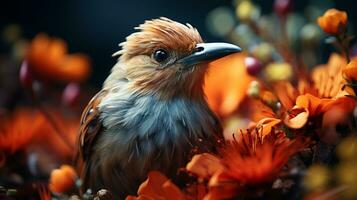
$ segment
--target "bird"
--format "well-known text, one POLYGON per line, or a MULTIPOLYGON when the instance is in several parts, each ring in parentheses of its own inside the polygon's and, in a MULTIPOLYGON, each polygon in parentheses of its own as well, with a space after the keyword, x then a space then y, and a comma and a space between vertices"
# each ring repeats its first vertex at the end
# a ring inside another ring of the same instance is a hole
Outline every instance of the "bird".
POLYGON ((90 189, 94 191, 105 189, 110 190, 117 199, 124 199, 126 195, 136 194, 138 187, 146 178, 148 173, 153 170, 158 170, 174 180, 178 170, 186 165, 194 151, 214 151, 215 146, 223 140, 221 122, 207 104, 203 89, 204 83, 204 77, 208 68, 208 62, 241 51, 241 47, 227 43, 204 43, 197 29, 189 24, 183 24, 164 17, 148 20, 134 29, 137 31, 126 37, 126 41, 120 43, 121 49, 112 56, 119 56, 117 63, 112 68, 111 72, 104 82, 101 90, 93 97, 84 110, 81 119, 77 146, 76 161, 81 180, 83 190, 90 189))

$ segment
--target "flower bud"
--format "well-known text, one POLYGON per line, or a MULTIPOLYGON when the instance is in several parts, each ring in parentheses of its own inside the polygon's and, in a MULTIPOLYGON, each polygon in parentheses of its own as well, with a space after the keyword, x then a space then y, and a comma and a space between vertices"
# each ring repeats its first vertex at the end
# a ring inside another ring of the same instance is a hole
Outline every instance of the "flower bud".
POLYGON ((32 74, 29 67, 28 63, 25 59, 22 64, 20 68, 19 77, 20 82, 22 86, 26 87, 30 87, 32 85, 33 79, 32 74))
POLYGON ((249 74, 253 76, 255 76, 260 73, 263 67, 260 61, 253 57, 246 57, 245 59, 245 63, 246 69, 248 73, 249 74))
POLYGON ((67 105, 73 105, 78 101, 80 94, 80 87, 78 83, 69 83, 65 88, 63 91, 62 98, 62 102, 67 105))
POLYGON ((347 188, 344 192, 343 194, 345 198, 343 199, 356 199, 357 195, 357 170, 356 166, 357 162, 356 160, 350 160, 352 161, 342 162, 337 166, 336 172, 337 182, 340 185, 346 186, 347 188))
POLYGON ((349 137, 344 139, 337 147, 337 154, 341 160, 347 161, 356 160, 357 160, 356 156, 357 154, 357 137, 353 136, 355 137, 349 137))
POLYGON ((340 34, 344 31, 345 31, 347 23, 347 13, 343 11, 340 11, 336 9, 330 9, 326 11, 323 16, 320 16, 317 20, 318 25, 322 28, 323 31, 327 33, 332 35, 336 35, 340 34))
POLYGON ((264 71, 265 75, 266 78, 270 81, 284 81, 289 80, 292 76, 293 74, 292 67, 290 64, 286 63, 279 63, 275 62, 277 63, 272 63, 267 66, 266 67, 264 71))
POLYGON ((325 167, 320 165, 312 165, 307 171, 305 176, 304 177, 303 184, 307 190, 308 189, 310 191, 314 191, 321 190, 325 189, 327 187, 330 175, 328 174, 330 174, 329 170, 325 167))
POLYGON ((75 184, 75 180, 77 179, 77 175, 75 171, 72 166, 67 165, 63 165, 59 168, 61 169, 56 169, 51 172, 50 179, 50 183, 49 187, 52 192, 63 193, 68 191, 72 188, 73 188, 75 184))
POLYGON ((254 98, 259 97, 260 91, 260 85, 258 81, 252 81, 249 86, 249 87, 247 91, 247 95, 254 98))
POLYGON ((260 9, 250 1, 241 1, 243 2, 239 3, 236 9, 236 15, 240 21, 246 22, 253 21, 258 19, 260 15, 260 9))
POLYGON ((270 61, 271 60, 274 53, 274 49, 272 45, 268 43, 264 42, 259 44, 253 48, 252 53, 254 56, 255 57, 263 63, 266 63, 270 61))
POLYGON ((281 17, 285 16, 291 11, 293 6, 292 5, 292 0, 275 0, 274 5, 274 10, 277 15, 281 17))
POLYGON ((2 39, 7 42, 11 44, 12 43, 16 42, 16 40, 17 40, 21 37, 22 31, 19 25, 15 24, 11 24, 3 28, 2 35, 2 39))
POLYGON ((304 25, 300 32, 300 36, 302 41, 304 45, 313 46, 317 44, 320 40, 322 35, 321 36, 321 31, 318 26, 317 26, 314 24, 307 24, 305 25, 304 25))
POLYGON ((235 21, 233 12, 227 7, 222 6, 217 8, 213 10, 207 15, 206 22, 208 30, 212 34, 219 37, 224 37, 226 36, 234 29, 235 21))

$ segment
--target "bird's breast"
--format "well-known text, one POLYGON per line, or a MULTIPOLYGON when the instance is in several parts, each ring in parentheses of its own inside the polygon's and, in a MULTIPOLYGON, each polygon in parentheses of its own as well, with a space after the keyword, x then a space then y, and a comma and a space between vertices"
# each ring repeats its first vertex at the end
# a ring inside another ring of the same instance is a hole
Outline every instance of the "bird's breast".
POLYGON ((210 110, 204 100, 200 101, 184 98, 177 97, 169 100, 161 100, 151 96, 121 95, 117 95, 115 99, 104 99, 100 106, 103 125, 106 130, 98 140, 98 147, 106 151, 111 148, 111 154, 115 152, 120 163, 130 163, 132 160, 137 165, 156 161, 167 164, 171 162, 173 158, 179 160, 177 164, 181 163, 194 147, 198 145, 199 141, 204 141, 214 135, 219 129, 219 124, 213 113, 210 110))

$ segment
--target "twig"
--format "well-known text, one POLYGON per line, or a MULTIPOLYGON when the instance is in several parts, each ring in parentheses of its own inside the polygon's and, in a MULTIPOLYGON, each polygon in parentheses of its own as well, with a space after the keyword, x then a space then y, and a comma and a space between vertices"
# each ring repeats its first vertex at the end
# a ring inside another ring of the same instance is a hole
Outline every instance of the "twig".
POLYGON ((333 197, 342 192, 348 189, 348 186, 344 185, 342 185, 340 186, 335 188, 313 199, 316 200, 327 200, 332 198, 330 197, 333 197))

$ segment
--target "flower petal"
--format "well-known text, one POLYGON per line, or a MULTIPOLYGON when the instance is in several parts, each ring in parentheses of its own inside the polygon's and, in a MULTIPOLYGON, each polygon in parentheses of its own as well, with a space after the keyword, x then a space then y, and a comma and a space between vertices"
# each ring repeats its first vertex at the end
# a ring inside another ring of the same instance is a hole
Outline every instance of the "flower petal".
POLYGON ((350 63, 348 63, 346 67, 342 70, 342 73, 345 78, 349 80, 357 80, 357 59, 355 58, 356 59, 352 59, 350 63))
POLYGON ((187 163, 186 169, 190 172, 198 176, 198 177, 206 179, 209 178, 215 173, 219 170, 223 168, 223 166, 221 163, 219 158, 208 153, 202 153, 204 154, 199 154, 194 156, 188 164, 187 163))
POLYGON ((159 172, 155 171, 153 171, 148 174, 148 177, 146 181, 141 184, 138 190, 138 197, 128 196, 127 199, 134 199, 138 200, 155 199, 167 200, 172 199, 177 200, 181 200, 186 199, 184 195, 177 186, 170 181, 167 177, 159 172))
POLYGON ((291 110, 290 109, 290 113, 294 115, 293 116, 292 118, 289 114, 286 114, 283 121, 285 122, 283 123, 289 127, 289 128, 296 129, 302 128, 306 123, 308 121, 309 113, 305 108, 301 108, 295 107, 291 110))
POLYGON ((226 117, 232 114, 237 110, 239 106, 246 96, 247 90, 249 85, 253 78, 247 74, 244 62, 245 54, 233 54, 217 60, 210 63, 210 67, 208 73, 206 74, 205 81, 204 90, 207 97, 208 104, 212 110, 220 116, 226 117))
POLYGON ((263 138, 267 135, 271 133, 273 127, 281 122, 281 120, 280 119, 272 118, 265 118, 261 120, 257 123, 256 127, 259 128, 263 129, 261 133, 263 138))

